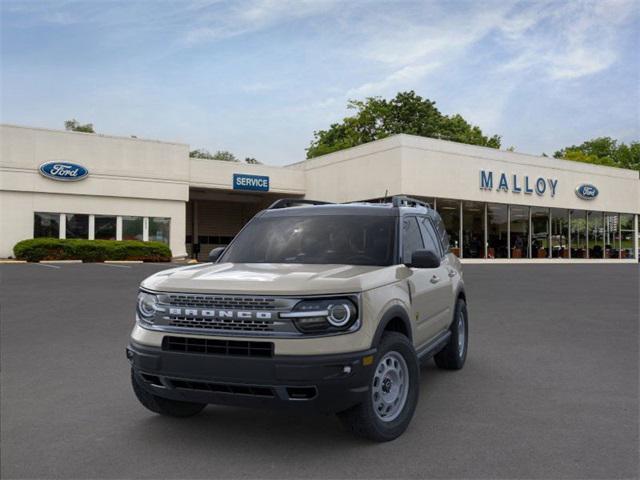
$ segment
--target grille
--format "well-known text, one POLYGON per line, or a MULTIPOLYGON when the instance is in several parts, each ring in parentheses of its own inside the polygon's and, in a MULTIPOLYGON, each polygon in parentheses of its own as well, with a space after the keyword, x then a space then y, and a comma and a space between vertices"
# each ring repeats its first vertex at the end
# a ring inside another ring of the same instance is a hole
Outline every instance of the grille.
POLYGON ((167 379, 171 385, 175 388, 225 393, 266 397, 273 397, 275 396, 272 388, 268 387, 248 385, 239 385, 215 383, 191 381, 176 379, 167 379))
POLYGON ((193 338, 167 336, 163 338, 162 350, 192 353, 248 357, 273 357, 274 346, 272 342, 240 341, 193 338))
POLYGON ((177 327, 192 328, 210 330, 237 331, 262 332, 269 332, 273 331, 273 321, 269 320, 224 319, 220 319, 207 317, 187 317, 169 316, 169 325, 177 327))
POLYGON ((265 310, 274 310, 276 307, 274 298, 254 297, 235 297, 207 295, 169 295, 168 302, 170 305, 180 307, 194 307, 209 308, 232 309, 265 310))

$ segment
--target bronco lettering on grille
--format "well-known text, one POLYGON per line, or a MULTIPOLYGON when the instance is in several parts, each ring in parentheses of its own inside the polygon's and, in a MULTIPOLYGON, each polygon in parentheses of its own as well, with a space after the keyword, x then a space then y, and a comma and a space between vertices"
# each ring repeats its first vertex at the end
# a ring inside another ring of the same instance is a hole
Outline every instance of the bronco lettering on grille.
POLYGON ((251 311, 229 310, 205 309, 183 308, 172 307, 168 309, 171 316, 188 317, 216 318, 243 319, 256 319, 265 320, 272 319, 273 313, 268 311, 251 311))

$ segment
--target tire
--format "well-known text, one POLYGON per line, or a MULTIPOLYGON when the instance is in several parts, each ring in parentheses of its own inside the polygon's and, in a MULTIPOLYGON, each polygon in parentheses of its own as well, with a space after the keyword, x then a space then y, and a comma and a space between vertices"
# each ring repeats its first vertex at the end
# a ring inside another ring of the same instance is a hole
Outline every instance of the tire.
POLYGON ((137 398, 144 407, 153 412, 162 415, 174 417, 190 417, 199 413, 205 408, 206 404, 179 401, 167 399, 154 395, 143 388, 140 384, 132 368, 131 370, 131 378, 133 390, 137 398))
POLYGON ((386 332, 381 339, 374 363, 375 367, 372 371, 370 386, 366 401, 348 410, 338 414, 339 419, 351 432, 358 436, 379 442, 391 441, 401 435, 407 428, 413 416, 418 401, 419 391, 419 362, 414 348, 407 336, 394 332, 386 332), (396 406, 389 403, 385 403, 385 399, 392 400, 398 398, 396 406), (387 413, 378 413, 382 404, 384 412, 391 405, 387 413), (377 393, 377 402, 373 399, 377 393))
POLYGON ((462 298, 459 298, 456 303, 454 319, 450 327, 451 336, 446 346, 438 353, 434 357, 435 363, 439 368, 449 370, 458 370, 463 368, 467 356, 468 338, 468 315, 466 303, 462 298))

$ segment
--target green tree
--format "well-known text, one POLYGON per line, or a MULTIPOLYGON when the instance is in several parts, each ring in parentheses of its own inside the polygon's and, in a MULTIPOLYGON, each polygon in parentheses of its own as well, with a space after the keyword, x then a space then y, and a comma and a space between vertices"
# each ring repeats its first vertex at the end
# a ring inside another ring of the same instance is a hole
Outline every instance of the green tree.
POLYGON ((238 162, 238 160, 231 152, 225 151, 218 151, 212 155, 207 149, 198 149, 190 151, 189 156, 192 158, 196 158, 214 160, 229 161, 234 162, 238 162))
POLYGON ((349 100, 347 107, 355 111, 355 115, 346 117, 341 123, 334 123, 326 130, 315 131, 313 140, 307 150, 307 158, 311 158, 387 137, 395 134, 404 133, 496 148, 500 148, 501 137, 497 135, 490 137, 485 136, 480 128, 469 123, 460 115, 445 116, 437 109, 434 102, 416 95, 414 91, 398 92, 395 98, 388 100, 378 97, 369 97, 364 100, 349 100))
POLYGON ((83 125, 79 123, 76 119, 71 119, 73 120, 68 120, 64 122, 65 128, 67 131, 71 131, 89 133, 95 133, 94 129, 93 124, 89 123, 83 125))
POLYGON ((246 157, 245 159, 245 163, 248 164, 262 164, 262 162, 261 162, 256 159, 252 157, 246 157))
POLYGON ((640 141, 633 141, 628 145, 608 137, 599 137, 584 142, 580 145, 573 145, 562 149, 554 153, 554 158, 561 158, 574 161, 623 168, 632 169, 640 171, 640 141))

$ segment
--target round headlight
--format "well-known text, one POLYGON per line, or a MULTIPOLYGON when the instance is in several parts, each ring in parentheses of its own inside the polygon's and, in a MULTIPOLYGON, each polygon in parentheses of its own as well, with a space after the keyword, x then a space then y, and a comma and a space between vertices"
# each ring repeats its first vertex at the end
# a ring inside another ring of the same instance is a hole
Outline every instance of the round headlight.
POLYGON ((157 300, 156 296, 145 292, 140 292, 138 296, 138 310, 141 316, 146 318, 150 318, 154 316, 156 309, 157 300))
POLYGON ((327 319, 331 325, 337 327, 341 327, 345 325, 350 321, 351 317, 351 310, 347 304, 337 304, 333 305, 328 305, 328 314, 327 319))

